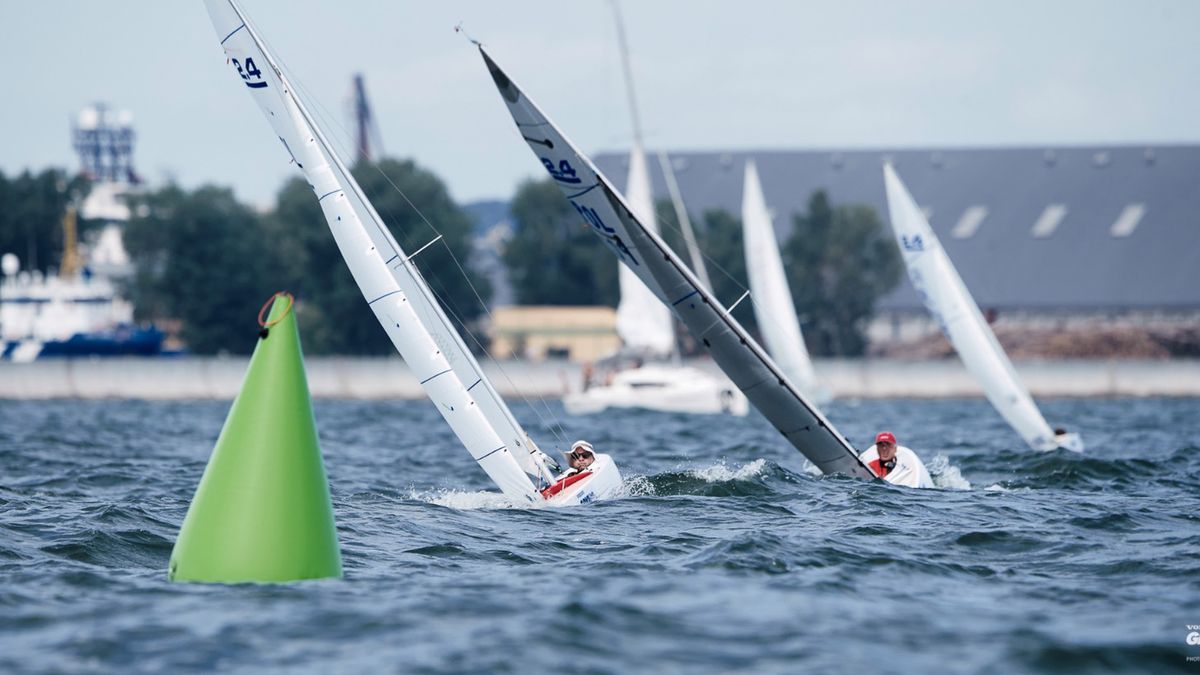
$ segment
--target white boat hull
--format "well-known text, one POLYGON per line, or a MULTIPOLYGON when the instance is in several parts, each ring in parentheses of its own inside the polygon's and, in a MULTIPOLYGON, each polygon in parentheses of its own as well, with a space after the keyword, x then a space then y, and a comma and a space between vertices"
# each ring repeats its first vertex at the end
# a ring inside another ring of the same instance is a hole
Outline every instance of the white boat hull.
POLYGON ((546 504, 553 507, 572 506, 615 497, 619 492, 623 483, 620 473, 615 463, 609 455, 601 453, 595 453, 595 460, 589 469, 589 475, 570 485, 546 500, 546 504))
POLYGON ((744 395, 731 383, 694 368, 662 365, 648 365, 639 368, 622 371, 615 376, 611 384, 591 387, 585 391, 569 394, 563 400, 566 413, 573 415, 597 414, 611 408, 635 408, 667 412, 698 414, 730 414, 743 417, 748 411, 748 403, 744 395))
MULTIPOLYGON (((928 471, 921 459, 910 449, 900 445, 896 453, 896 465, 882 480, 892 484, 914 488, 933 488, 934 484, 928 471)), ((868 465, 879 458, 876 446, 872 445, 859 456, 861 460, 868 465)))

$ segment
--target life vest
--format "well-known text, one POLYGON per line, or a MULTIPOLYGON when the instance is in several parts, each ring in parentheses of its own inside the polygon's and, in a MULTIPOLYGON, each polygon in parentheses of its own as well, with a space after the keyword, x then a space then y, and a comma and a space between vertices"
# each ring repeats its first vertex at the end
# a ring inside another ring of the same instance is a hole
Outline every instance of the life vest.
POLYGON ((882 460, 877 458, 869 462, 868 466, 873 473, 878 477, 883 478, 889 473, 889 469, 883 465, 882 460))

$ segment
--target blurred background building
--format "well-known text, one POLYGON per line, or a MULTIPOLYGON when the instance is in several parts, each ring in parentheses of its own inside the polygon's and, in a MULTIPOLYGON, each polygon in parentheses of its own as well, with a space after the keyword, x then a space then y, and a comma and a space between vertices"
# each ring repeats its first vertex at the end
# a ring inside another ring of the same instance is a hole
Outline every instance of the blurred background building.
MULTIPOLYGON (((825 190, 833 204, 863 203, 872 206, 886 225, 888 214, 882 174, 882 163, 891 161, 922 207, 966 285, 1013 356, 1042 356, 1048 348, 1056 356, 1168 356, 1194 349, 1200 320, 1200 286, 1191 277, 1199 266, 1200 191, 1194 186, 1200 173, 1200 145, 1049 147, 1048 148, 675 152, 670 155, 680 188, 693 215, 715 208, 740 214, 745 160, 755 159, 780 242, 791 234, 793 214, 804 212, 814 191, 825 190)), ((881 301, 868 331, 872 354, 920 357, 950 355, 950 350, 906 278, 881 301)), ((595 162, 618 185, 625 183, 626 153, 602 153, 595 162)), ((650 163, 655 194, 666 194, 667 188, 657 164, 650 163)))

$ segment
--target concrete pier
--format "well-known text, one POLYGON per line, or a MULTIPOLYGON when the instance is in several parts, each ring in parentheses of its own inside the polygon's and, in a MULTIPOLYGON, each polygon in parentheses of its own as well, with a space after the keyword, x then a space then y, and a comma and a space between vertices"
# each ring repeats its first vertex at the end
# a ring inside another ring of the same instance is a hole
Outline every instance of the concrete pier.
MULTIPOLYGON (((83 399, 124 398, 159 400, 184 399, 233 399, 246 370, 247 360, 239 357, 191 357, 158 359, 66 359, 38 361, 26 364, 0 363, 0 399, 78 398, 83 399)), ((1200 360, 1108 361, 1076 360, 1017 362, 1019 374, 1035 396, 1099 397, 1110 396, 1200 396, 1200 360)), ((869 359, 816 360, 817 373, 838 398, 942 398, 983 396, 958 360, 912 361, 869 359)), ((306 359, 310 390, 314 397, 356 399, 405 399, 425 396, 400 358, 315 357, 306 359)), ((505 361, 484 363, 485 372, 502 395, 557 397, 580 382, 580 365, 563 361, 505 361)), ((719 373, 712 361, 695 360, 689 364, 719 373)))

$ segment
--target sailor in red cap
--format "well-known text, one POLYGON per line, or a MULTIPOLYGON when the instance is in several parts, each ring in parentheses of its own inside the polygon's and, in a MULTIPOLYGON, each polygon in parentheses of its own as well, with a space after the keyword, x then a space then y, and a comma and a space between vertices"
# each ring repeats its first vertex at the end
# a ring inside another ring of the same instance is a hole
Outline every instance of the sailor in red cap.
POLYGON ((860 458, 875 475, 891 483, 911 487, 933 487, 933 483, 923 463, 912 449, 898 445, 895 435, 889 431, 884 431, 877 434, 874 444, 861 454, 860 458))

